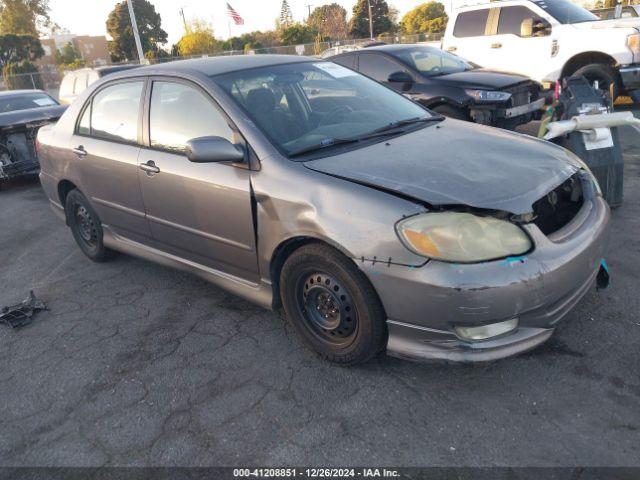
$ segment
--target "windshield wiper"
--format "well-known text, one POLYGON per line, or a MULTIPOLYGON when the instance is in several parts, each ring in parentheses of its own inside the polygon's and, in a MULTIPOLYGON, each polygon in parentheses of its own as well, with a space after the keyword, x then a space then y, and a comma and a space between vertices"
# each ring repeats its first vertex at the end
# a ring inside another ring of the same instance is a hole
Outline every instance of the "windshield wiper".
POLYGON ((293 151, 288 154, 289 157, 295 157, 327 148, 345 144, 354 143, 381 136, 392 135, 403 133, 405 130, 397 130, 401 127, 418 123, 429 123, 444 120, 444 116, 434 115, 429 117, 417 117, 394 122, 372 131, 365 134, 347 138, 329 138, 324 140, 319 143, 293 151))
POLYGON ((413 124, 422 123, 440 122, 446 118, 440 115, 434 115, 427 117, 416 117, 408 119, 397 121, 384 126, 357 138, 364 139, 373 137, 378 136, 378 134, 384 133, 395 130, 399 128, 413 124))
POLYGON ((331 138, 320 141, 320 143, 311 145, 288 153, 288 157, 295 157, 327 148, 333 147, 339 145, 358 142, 360 140, 357 138, 331 138))

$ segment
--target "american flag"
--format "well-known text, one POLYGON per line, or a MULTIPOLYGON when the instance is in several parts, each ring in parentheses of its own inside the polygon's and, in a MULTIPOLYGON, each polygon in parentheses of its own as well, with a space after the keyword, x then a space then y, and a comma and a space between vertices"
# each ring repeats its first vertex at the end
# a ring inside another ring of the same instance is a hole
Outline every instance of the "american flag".
POLYGON ((244 25, 244 21, 242 17, 237 13, 229 3, 227 3, 227 12, 229 17, 231 17, 236 25, 244 25))

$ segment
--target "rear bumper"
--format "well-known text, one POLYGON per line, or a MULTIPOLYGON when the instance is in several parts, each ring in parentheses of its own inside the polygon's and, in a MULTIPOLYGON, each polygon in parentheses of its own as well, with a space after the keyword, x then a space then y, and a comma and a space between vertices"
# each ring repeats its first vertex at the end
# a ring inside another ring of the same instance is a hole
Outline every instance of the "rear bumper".
POLYGON ((498 261, 464 265, 432 261, 421 267, 407 267, 382 264, 364 265, 363 269, 380 296, 388 317, 389 338, 387 348, 390 355, 416 359, 443 359, 455 361, 485 361, 498 359, 528 350, 548 339, 557 324, 580 300, 589 290, 598 274, 608 241, 609 208, 600 196, 587 201, 575 219, 558 232, 547 237, 534 225, 526 226, 537 248, 526 256, 498 261), (456 326, 472 327, 508 321, 518 319, 518 328, 506 334, 481 341, 470 341, 459 338, 453 331, 456 326))
POLYGON ((623 87, 626 91, 630 91, 640 89, 640 64, 633 64, 631 65, 624 66, 619 69, 619 71, 623 87))

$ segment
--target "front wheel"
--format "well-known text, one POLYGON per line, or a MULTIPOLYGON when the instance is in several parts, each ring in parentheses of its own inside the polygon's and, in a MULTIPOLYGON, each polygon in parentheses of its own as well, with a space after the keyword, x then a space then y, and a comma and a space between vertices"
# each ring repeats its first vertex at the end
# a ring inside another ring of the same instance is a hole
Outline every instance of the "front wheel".
POLYGON ((604 64, 589 64, 578 69, 573 75, 576 76, 584 76, 592 86, 597 82, 599 91, 612 94, 612 99, 615 100, 619 94, 619 88, 615 72, 612 67, 604 64))
POLYGON ((77 190, 72 190, 67 194, 65 205, 65 210, 67 221, 76 242, 85 255, 94 261, 99 262, 107 260, 111 255, 112 251, 105 247, 103 241, 103 230, 99 218, 85 197, 77 190))
POLYGON ((346 257, 329 246, 318 244, 312 244, 301 247, 286 260, 280 275, 281 299, 289 322, 309 347, 327 360, 344 365, 353 365, 367 361, 383 350, 386 340, 386 317, 381 303, 374 289, 364 274, 346 257))

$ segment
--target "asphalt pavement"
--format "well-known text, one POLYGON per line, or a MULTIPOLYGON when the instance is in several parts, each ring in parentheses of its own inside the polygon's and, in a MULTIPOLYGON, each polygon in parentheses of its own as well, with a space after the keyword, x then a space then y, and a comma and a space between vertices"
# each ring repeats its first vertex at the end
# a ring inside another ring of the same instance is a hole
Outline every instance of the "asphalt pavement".
POLYGON ((24 299, 31 288, 50 307, 29 326, 17 331, 0 325, 0 466, 243 466, 247 465, 542 466, 640 466, 640 212, 640 131, 623 129, 626 167, 624 205, 615 211, 608 260, 612 276, 612 288, 598 292, 594 288, 560 325, 553 339, 535 351, 513 358, 479 366, 408 362, 382 356, 361 367, 343 368, 326 363, 305 348, 278 314, 262 310, 195 277, 123 255, 105 264, 93 264, 80 253, 69 231, 51 212, 37 181, 14 182, 0 192, 0 307, 24 299))

